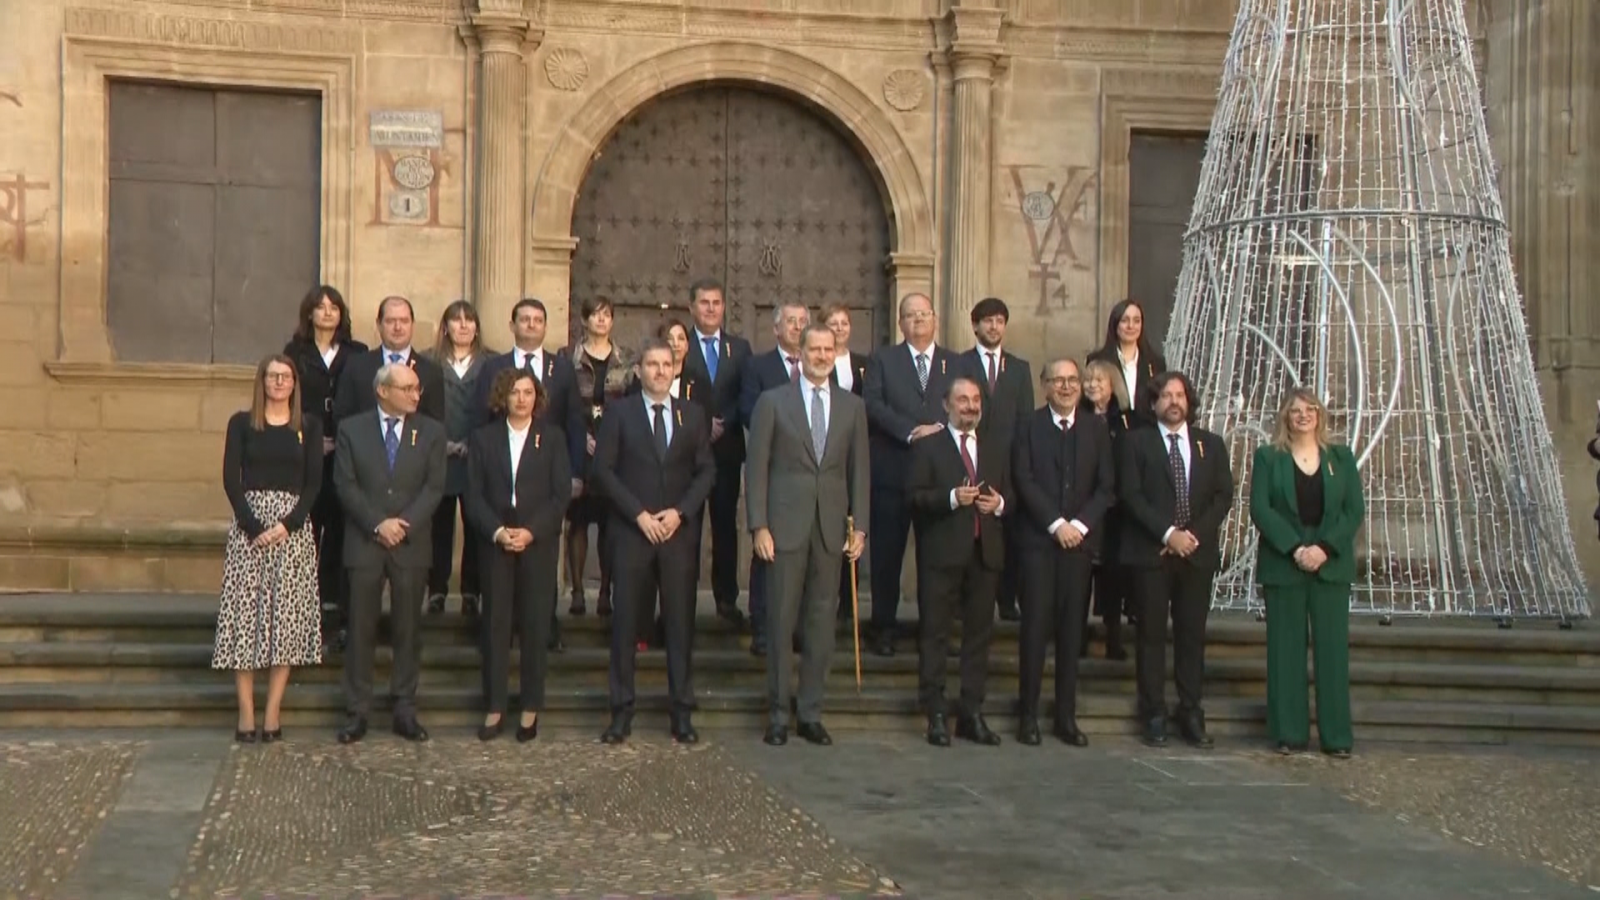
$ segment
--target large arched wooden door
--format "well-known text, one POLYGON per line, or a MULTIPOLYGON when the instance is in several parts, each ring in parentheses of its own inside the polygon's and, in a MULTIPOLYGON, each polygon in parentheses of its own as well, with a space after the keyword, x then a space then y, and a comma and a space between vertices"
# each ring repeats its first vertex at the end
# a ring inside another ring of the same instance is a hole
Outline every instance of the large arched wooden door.
POLYGON ((837 301, 852 308, 852 346, 865 353, 888 338, 890 324, 887 269, 889 222, 884 197, 860 152, 840 130, 811 109, 780 95, 740 87, 708 86, 662 97, 637 110, 605 141, 584 182, 575 205, 573 231, 578 240, 572 267, 570 333, 575 340, 581 332, 580 304, 595 295, 609 298, 617 309, 616 342, 634 347, 655 328, 668 308, 686 319, 687 286, 701 277, 715 277, 726 285, 727 329, 752 341, 758 352, 774 346, 770 314, 779 301, 798 301, 814 309, 837 301))

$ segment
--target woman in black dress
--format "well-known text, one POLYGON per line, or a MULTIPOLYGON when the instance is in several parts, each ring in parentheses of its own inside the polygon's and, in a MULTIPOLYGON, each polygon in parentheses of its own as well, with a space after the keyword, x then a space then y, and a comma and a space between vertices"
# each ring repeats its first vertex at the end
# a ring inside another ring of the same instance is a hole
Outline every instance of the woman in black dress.
POLYGON ((349 309, 339 290, 323 284, 311 290, 300 303, 296 330, 283 351, 297 369, 301 415, 316 420, 321 434, 322 482, 311 515, 312 539, 318 550, 318 587, 323 609, 323 631, 331 633, 340 626, 347 599, 342 553, 344 532, 343 514, 333 484, 333 452, 337 429, 333 415, 335 386, 348 360, 368 351, 367 345, 352 338, 349 309))
POLYGON ((286 356, 273 355, 258 364, 251 408, 235 414, 228 423, 223 464, 223 482, 234 516, 225 544, 225 561, 212 667, 234 671, 239 710, 235 739, 248 744, 257 740, 254 704, 254 671, 270 668, 267 707, 259 738, 267 743, 281 738, 281 705, 292 666, 315 665, 321 661, 316 548, 306 522, 322 484, 320 419, 302 414, 295 364, 286 356))
POLYGON ((1129 413, 1129 424, 1134 427, 1151 424, 1155 421, 1150 407, 1153 399, 1145 395, 1155 378, 1166 371, 1166 361, 1145 339, 1144 312, 1138 301, 1127 299, 1116 304, 1110 311, 1104 343, 1088 357, 1088 361, 1103 360, 1114 366, 1119 376, 1114 382, 1115 396, 1113 401, 1116 411, 1129 413))
MULTIPOLYGON (((636 378, 632 356, 612 343, 611 336, 614 320, 614 307, 607 298, 598 296, 584 301, 581 306, 584 336, 578 344, 564 351, 571 357, 575 373, 576 399, 587 429, 583 470, 573 477, 587 478, 587 465, 595 450, 595 438, 605 406, 609 401, 625 395, 636 378)), ((583 579, 587 558, 589 525, 597 525, 600 580, 596 611, 601 617, 611 614, 610 559, 606 531, 609 508, 604 498, 594 496, 587 481, 576 495, 568 511, 566 566, 571 594, 570 615, 584 615, 586 607, 583 579)))

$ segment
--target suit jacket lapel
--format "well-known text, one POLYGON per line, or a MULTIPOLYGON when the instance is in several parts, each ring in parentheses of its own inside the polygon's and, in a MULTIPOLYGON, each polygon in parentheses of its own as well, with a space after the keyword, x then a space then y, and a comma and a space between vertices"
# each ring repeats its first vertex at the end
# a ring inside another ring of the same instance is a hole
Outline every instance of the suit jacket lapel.
MULTIPOLYGON (((844 390, 835 384, 830 389, 827 427, 823 458, 825 460, 836 448, 847 449, 849 445, 843 430, 849 428, 849 423, 844 421, 840 411, 844 401, 840 398, 853 396, 852 392, 844 390)), ((818 460, 819 467, 823 460, 818 460)))
POLYGON ((807 411, 806 391, 791 389, 785 391, 780 395, 783 399, 783 408, 791 422, 799 431, 803 438, 802 442, 805 446, 807 456, 815 467, 820 468, 820 460, 817 456, 811 440, 810 424, 807 411))

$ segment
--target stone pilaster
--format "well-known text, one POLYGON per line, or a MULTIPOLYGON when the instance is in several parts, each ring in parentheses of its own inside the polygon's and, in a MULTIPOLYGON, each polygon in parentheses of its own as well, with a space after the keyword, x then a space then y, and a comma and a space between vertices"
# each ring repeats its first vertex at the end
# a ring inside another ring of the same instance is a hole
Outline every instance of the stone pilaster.
POLYGON ((527 55, 542 35, 532 29, 519 4, 480 0, 470 18, 479 48, 477 135, 478 162, 474 187, 475 235, 473 250, 473 298, 484 321, 504 321, 523 292, 526 208, 526 155, 528 94, 527 55))
POLYGON ((992 173, 992 98, 996 66, 1002 56, 998 36, 1003 13, 999 10, 957 7, 949 11, 951 43, 947 54, 954 81, 953 111, 949 149, 949 235, 946 289, 941 311, 944 344, 963 347, 971 343, 969 316, 972 306, 989 292, 992 173))

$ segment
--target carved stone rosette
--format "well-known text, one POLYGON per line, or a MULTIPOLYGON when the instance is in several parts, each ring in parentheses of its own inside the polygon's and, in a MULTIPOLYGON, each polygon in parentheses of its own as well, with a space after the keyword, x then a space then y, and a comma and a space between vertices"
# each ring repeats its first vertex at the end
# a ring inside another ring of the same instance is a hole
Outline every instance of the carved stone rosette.
POLYGON ((902 112, 908 112, 920 107, 926 92, 926 78, 922 73, 912 69, 898 69, 889 73, 885 78, 883 84, 883 94, 886 102, 893 108, 902 112))
POLYGON ((578 91, 583 85, 589 76, 589 66, 583 54, 575 48, 562 47, 552 50, 547 56, 544 63, 544 69, 547 80, 555 88, 565 91, 578 91))

